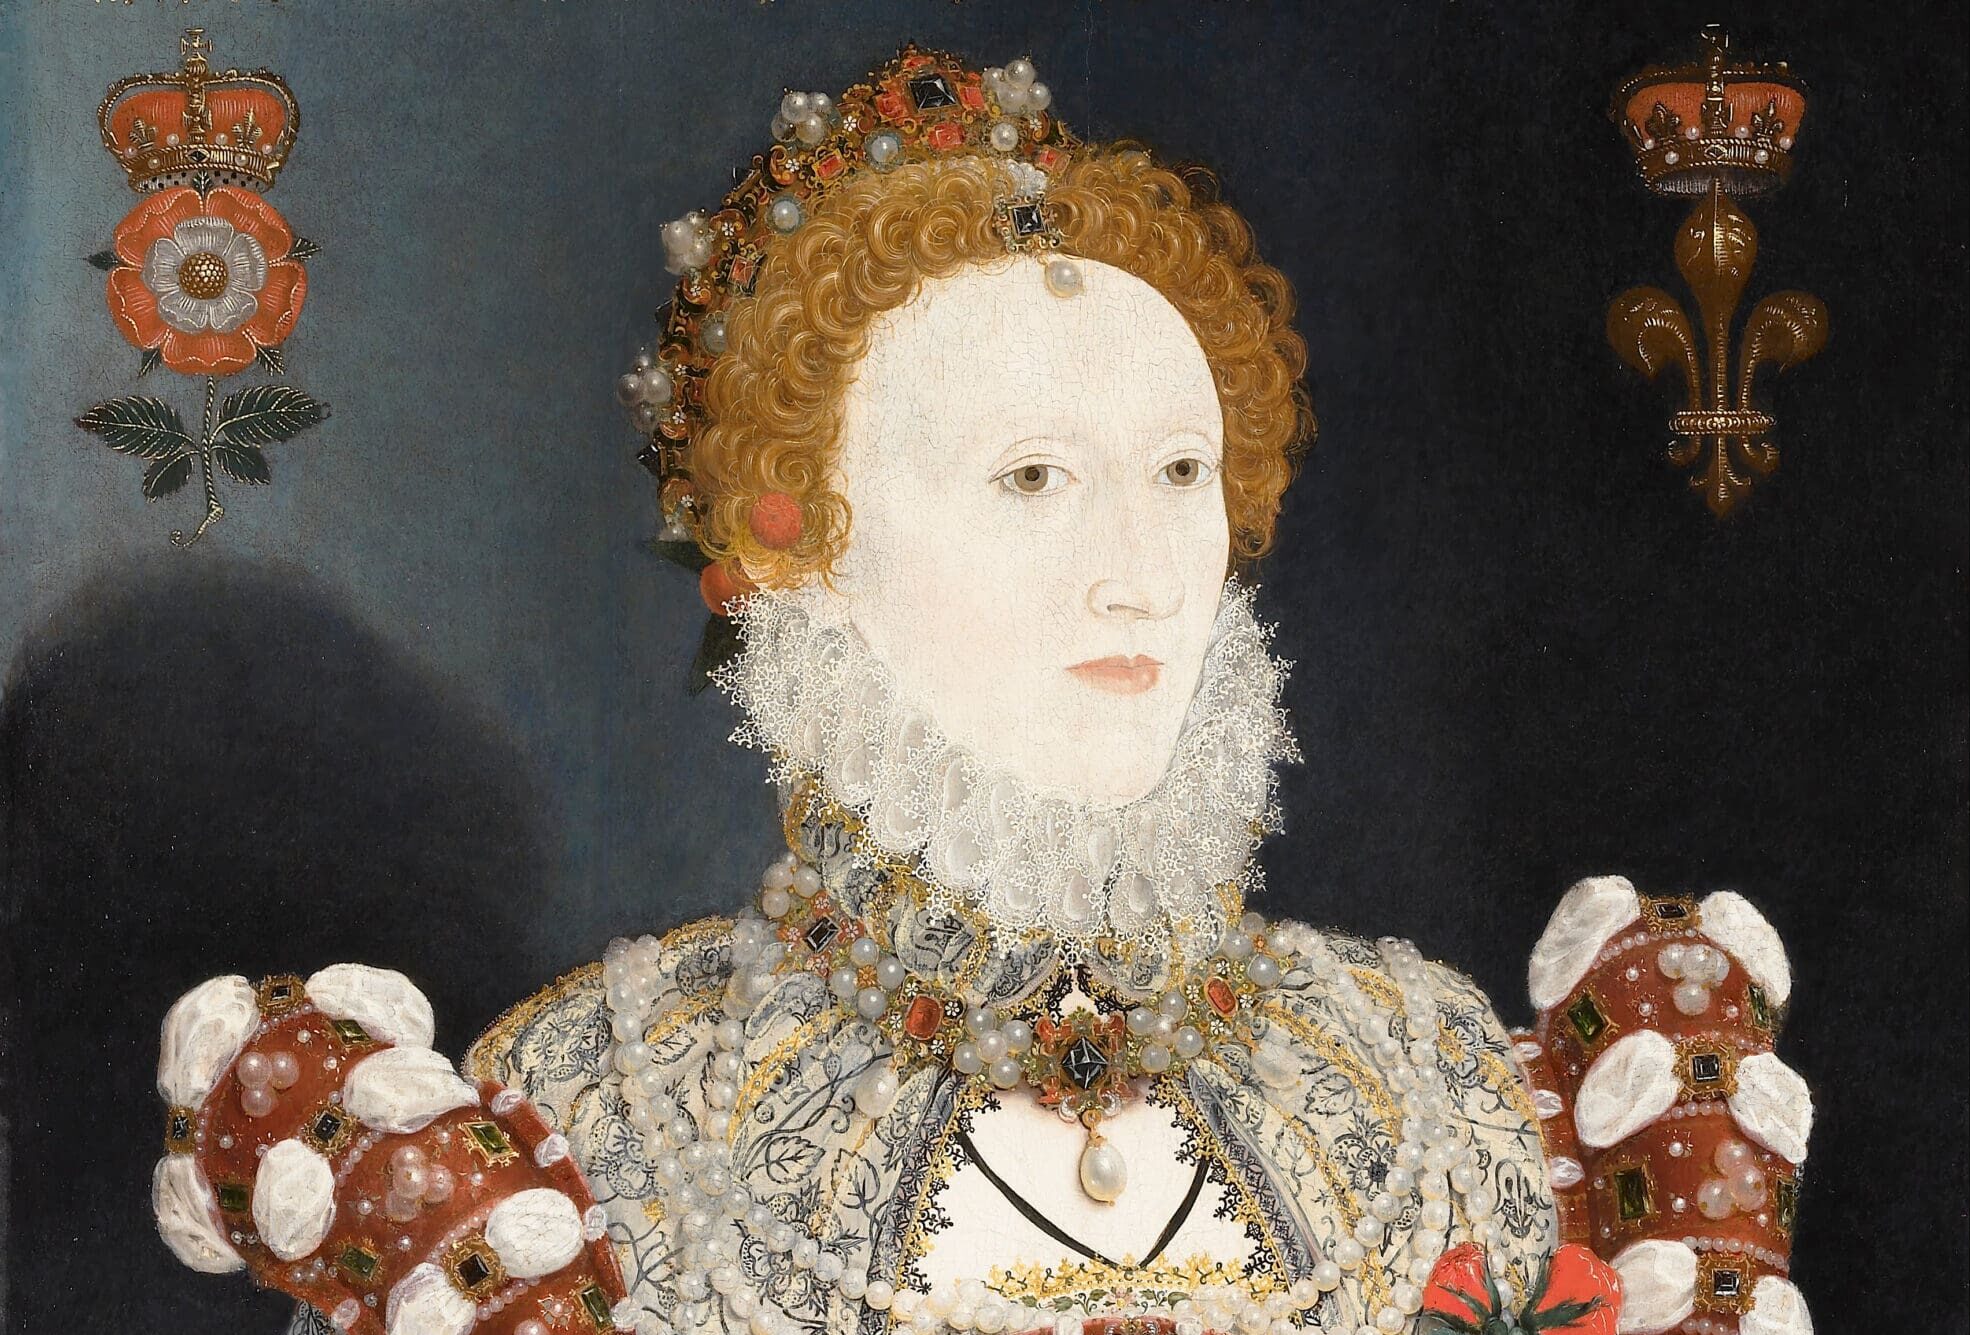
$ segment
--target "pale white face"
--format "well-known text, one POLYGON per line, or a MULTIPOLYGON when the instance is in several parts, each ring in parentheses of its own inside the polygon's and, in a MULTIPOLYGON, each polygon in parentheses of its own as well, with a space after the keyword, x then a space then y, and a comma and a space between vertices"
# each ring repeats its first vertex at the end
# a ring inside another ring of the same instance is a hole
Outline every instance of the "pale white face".
POLYGON ((1022 258, 928 282, 913 301, 879 321, 845 402, 837 484, 852 509, 850 542, 835 583, 851 621, 912 700, 954 741, 1033 787, 1114 806, 1147 794, 1165 772, 1200 675, 1229 559, 1229 531, 1221 480, 1223 417, 1205 354, 1179 312, 1148 284, 1112 266, 1081 259, 1082 289, 1068 297, 1051 293, 1041 261, 1022 258))

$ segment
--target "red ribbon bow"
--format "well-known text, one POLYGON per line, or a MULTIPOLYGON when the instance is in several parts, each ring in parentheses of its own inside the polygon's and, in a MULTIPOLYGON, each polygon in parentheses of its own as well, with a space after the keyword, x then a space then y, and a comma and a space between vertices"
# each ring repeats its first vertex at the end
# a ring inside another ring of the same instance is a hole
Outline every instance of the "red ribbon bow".
POLYGON ((1523 1309, 1515 1315, 1506 1311, 1483 1248, 1468 1242, 1444 1253, 1435 1264, 1425 1292, 1416 1335, 1514 1335, 1616 1335, 1622 1296, 1621 1277, 1588 1248, 1571 1244, 1561 1246, 1549 1257, 1523 1309))

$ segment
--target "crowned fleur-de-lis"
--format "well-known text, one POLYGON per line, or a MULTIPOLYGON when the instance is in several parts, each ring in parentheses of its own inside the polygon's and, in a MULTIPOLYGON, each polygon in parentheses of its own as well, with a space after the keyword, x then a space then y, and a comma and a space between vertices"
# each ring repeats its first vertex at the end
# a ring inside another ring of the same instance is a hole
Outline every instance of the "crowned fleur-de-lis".
POLYGON ((1700 470, 1692 482, 1717 517, 1727 516, 1755 481, 1776 471, 1780 451, 1768 438, 1777 423, 1753 404, 1754 381, 1761 368, 1788 369, 1822 349, 1828 334, 1828 313, 1818 298, 1799 290, 1774 293, 1757 302, 1743 328, 1734 384, 1730 367, 1734 317, 1757 254, 1757 232, 1750 219, 1719 189, 1714 189, 1684 222, 1674 247, 1678 268, 1695 297, 1702 327, 1702 348, 1682 305, 1658 287, 1636 287, 1616 297, 1608 312, 1608 337, 1621 357, 1651 380, 1672 363, 1682 370, 1688 393, 1688 408, 1672 415, 1668 458, 1676 465, 1700 470))
POLYGON ((1652 380, 1671 364, 1681 368, 1688 405, 1671 416, 1668 458, 1676 467, 1695 469, 1691 483, 1717 518, 1727 516, 1756 482, 1777 470, 1780 452, 1770 438, 1777 424, 1753 400, 1759 371, 1786 369, 1818 353, 1828 338, 1828 313, 1818 298, 1799 290, 1774 293, 1757 302, 1739 330, 1736 317, 1758 250, 1758 230, 1731 197, 1777 190, 1789 172, 1795 132, 1806 107, 1803 87, 1785 66, 1733 62, 1723 30, 1713 27, 1702 33, 1704 56, 1698 63, 1672 68, 1653 67, 1621 84, 1610 113, 1627 135, 1645 185, 1661 196, 1696 200, 1674 239, 1675 262, 1696 302, 1696 324, 1674 297, 1654 286, 1634 287, 1616 297, 1607 311, 1607 335, 1620 357, 1652 380), (1694 103, 1698 114, 1687 122, 1670 108, 1694 103), (1733 378, 1733 331, 1739 339, 1733 378))

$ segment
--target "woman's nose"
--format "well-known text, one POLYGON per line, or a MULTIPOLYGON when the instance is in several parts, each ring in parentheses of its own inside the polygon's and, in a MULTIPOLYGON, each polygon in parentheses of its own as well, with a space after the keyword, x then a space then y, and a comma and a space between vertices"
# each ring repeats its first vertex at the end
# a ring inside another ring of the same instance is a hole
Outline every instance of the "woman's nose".
POLYGON ((1174 615, 1182 606, 1185 586, 1167 535, 1166 521, 1146 500, 1136 497, 1128 487, 1113 488, 1111 505, 1089 536, 1093 541, 1093 572, 1100 572, 1088 588, 1088 606, 1097 616, 1136 620, 1156 620, 1174 615))
POLYGON ((1145 576, 1111 577, 1098 580, 1090 586, 1088 600, 1090 609, 1098 616, 1150 620, 1166 618, 1180 609, 1183 597, 1180 582, 1163 574, 1151 577, 1145 576))

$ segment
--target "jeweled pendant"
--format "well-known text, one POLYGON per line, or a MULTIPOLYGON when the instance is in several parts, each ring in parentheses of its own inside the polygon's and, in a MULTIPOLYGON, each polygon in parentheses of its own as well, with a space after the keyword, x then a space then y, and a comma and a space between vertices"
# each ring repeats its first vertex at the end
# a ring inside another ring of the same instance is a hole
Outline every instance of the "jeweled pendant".
POLYGON ((1097 1130, 1090 1126, 1088 1143, 1079 1161, 1079 1177, 1082 1188, 1090 1198, 1103 1203, 1114 1203, 1125 1190, 1127 1183, 1127 1164, 1120 1151, 1106 1141, 1097 1130))

